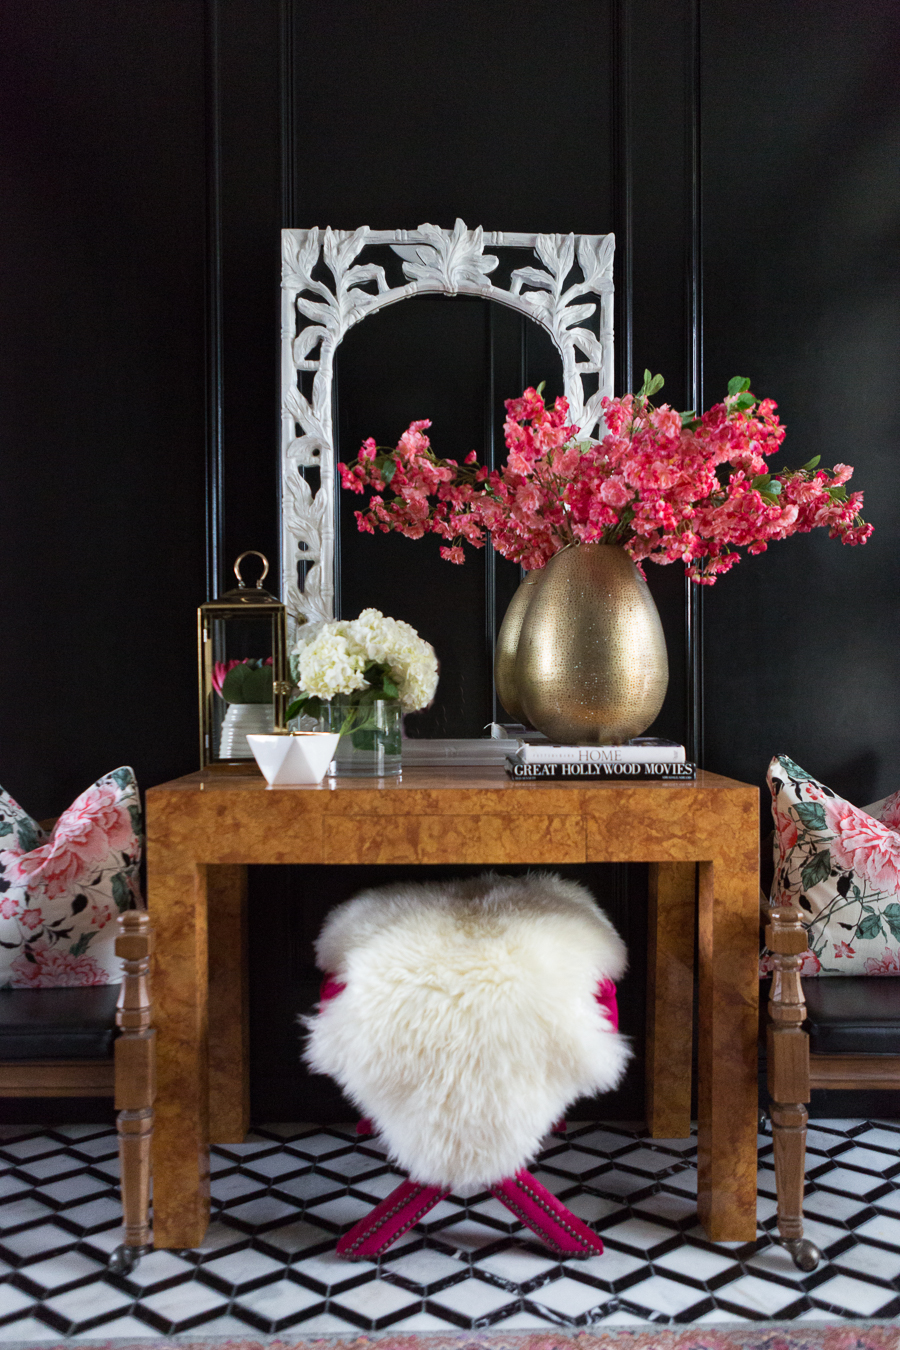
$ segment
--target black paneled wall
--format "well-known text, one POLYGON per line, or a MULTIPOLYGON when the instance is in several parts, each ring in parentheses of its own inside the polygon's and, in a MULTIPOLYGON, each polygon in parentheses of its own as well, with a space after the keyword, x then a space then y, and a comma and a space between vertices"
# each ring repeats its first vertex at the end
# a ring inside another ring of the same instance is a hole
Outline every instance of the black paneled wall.
POLYGON ((56 814, 101 773, 132 763, 143 786, 183 773, 196 765, 195 607, 204 598, 205 472, 204 282, 205 278, 205 40, 202 7, 176 0, 140 6, 111 0, 37 0, 4 7, 0 19, 0 257, 0 385, 2 389, 0 503, 2 653, 0 657, 0 783, 38 818, 56 814))
MULTIPOLYGON (((630 388, 647 366, 666 375, 666 392, 680 407, 715 401, 735 373, 778 401, 788 428, 784 459, 852 462, 877 533, 861 551, 812 535, 777 545, 691 600, 677 567, 647 569, 669 641, 673 683, 656 730, 689 741, 710 768, 761 785, 770 754, 783 750, 862 803, 898 787, 896 455, 898 12, 889 1, 737 4, 735 0, 592 0, 390 5, 271 0, 161 0, 151 6, 40 0, 5 10, 0 37, 2 136, 3 467, 0 496, 4 640, 0 674, 0 782, 39 816, 55 813, 102 771, 131 762, 145 787, 195 767, 194 606, 226 581, 233 556, 251 546, 277 557, 279 228, 283 225, 413 227, 425 221, 515 231, 616 232, 616 388, 630 388)), ((485 435, 484 388, 475 389, 486 330, 483 312, 424 308, 415 362, 403 360, 403 333, 356 335, 340 367, 342 452, 362 433, 384 442, 412 417, 440 415, 440 445, 485 435)), ((371 552, 346 521, 342 601, 348 614, 371 602, 425 627, 430 609, 452 616, 441 702, 424 731, 474 730, 490 705, 481 557, 459 572, 426 556, 427 542, 371 552)), ((253 879, 256 910, 277 928, 298 905, 313 932, 334 888, 292 872, 274 880, 253 879)), ((609 874, 595 883, 626 928, 641 969, 640 885, 609 874)), ((281 1054, 288 1073, 297 1053, 287 1017, 281 1054)), ((292 982, 287 966, 262 983, 292 982)), ((641 1035, 637 985, 631 1028, 641 1035)), ((266 1004, 254 1016, 266 1036, 266 1004)))

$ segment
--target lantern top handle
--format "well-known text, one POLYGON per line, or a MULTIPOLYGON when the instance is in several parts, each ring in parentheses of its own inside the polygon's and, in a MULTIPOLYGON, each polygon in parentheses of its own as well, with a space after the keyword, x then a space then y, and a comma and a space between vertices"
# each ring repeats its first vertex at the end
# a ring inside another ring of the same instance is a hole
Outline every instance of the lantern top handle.
POLYGON ((251 556, 256 556, 262 560, 263 568, 261 574, 255 583, 256 589, 262 589, 262 583, 268 574, 269 570, 269 564, 267 559, 264 554, 257 550, 246 550, 239 555, 234 564, 233 570, 239 584, 239 589, 246 589, 247 583, 242 576, 240 566, 244 559, 251 556))

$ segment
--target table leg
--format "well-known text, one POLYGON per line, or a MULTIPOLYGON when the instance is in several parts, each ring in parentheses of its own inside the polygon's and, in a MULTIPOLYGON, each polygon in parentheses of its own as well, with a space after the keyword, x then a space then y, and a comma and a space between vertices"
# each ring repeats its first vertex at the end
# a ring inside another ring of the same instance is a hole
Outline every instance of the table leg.
MULTIPOLYGON (((730 855, 726 861, 701 863, 698 906, 700 983, 698 1089, 698 1215, 711 1241, 752 1241, 756 1238, 758 1003, 758 947, 759 911, 757 866, 739 871, 739 860, 730 855)), ((750 851, 752 858, 756 843, 754 837, 750 851)))
POLYGON ((156 949, 153 978, 157 1049, 158 1091, 153 1142, 154 1246, 165 1248, 192 1248, 202 1243, 209 1221, 209 1146, 207 894, 208 870, 205 865, 175 862, 169 853, 164 866, 155 865, 164 850, 148 849, 148 892, 151 923, 155 931, 156 949))
POLYGON ((209 920, 209 1044, 210 1140, 214 1143, 242 1143, 249 1129, 249 1028, 247 942, 247 867, 235 864, 207 866, 207 900, 209 920))
POLYGON ((650 1135, 655 1138, 684 1138, 690 1136, 694 973, 694 945, 696 894, 696 868, 694 863, 651 863, 649 881, 648 963, 645 1109, 650 1135))

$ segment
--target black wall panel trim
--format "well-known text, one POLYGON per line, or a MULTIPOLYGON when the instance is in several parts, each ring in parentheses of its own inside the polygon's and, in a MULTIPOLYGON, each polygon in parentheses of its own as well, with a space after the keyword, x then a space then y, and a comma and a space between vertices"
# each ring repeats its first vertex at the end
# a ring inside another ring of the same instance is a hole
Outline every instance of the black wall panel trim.
POLYGON ((220 0, 206 0, 206 81, 207 121, 206 163, 207 193, 206 298, 206 519, 207 523, 206 576, 207 600, 221 593, 223 580, 222 559, 224 494, 223 343, 222 244, 222 156, 220 42, 220 0))

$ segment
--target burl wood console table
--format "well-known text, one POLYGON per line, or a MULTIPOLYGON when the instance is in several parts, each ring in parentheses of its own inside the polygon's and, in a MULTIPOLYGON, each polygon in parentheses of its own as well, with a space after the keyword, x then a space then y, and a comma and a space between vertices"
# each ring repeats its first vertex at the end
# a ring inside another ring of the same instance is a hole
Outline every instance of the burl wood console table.
POLYGON ((756 1235, 758 840, 758 789, 702 771, 694 784, 511 782, 497 769, 405 770, 401 782, 360 779, 327 780, 320 787, 267 789, 262 777, 198 773, 152 789, 147 794, 149 908, 156 939, 154 995, 158 1041, 158 1090, 154 1139, 154 1243, 159 1247, 189 1248, 201 1244, 209 1221, 209 1143, 241 1142, 249 1125, 245 937, 247 864, 554 864, 593 862, 650 862, 647 1112, 651 1134, 660 1139, 689 1135, 695 917, 699 925, 699 1216, 711 1240, 748 1242, 756 1235))

